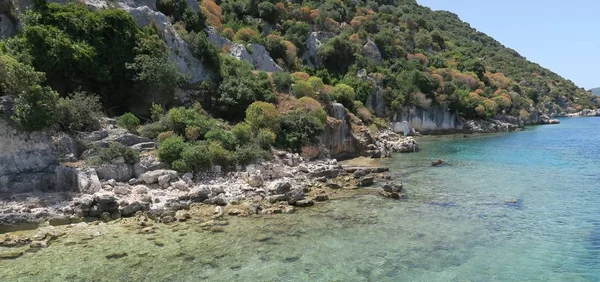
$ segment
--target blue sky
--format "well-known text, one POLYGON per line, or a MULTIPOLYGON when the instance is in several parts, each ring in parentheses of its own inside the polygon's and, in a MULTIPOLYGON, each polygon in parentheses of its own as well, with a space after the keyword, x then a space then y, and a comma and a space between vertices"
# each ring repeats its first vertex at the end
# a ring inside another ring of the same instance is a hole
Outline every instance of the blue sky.
POLYGON ((594 87, 600 87, 600 75, 597 71, 600 67, 600 23, 598 19, 600 15, 600 1, 594 0, 491 0, 416 0, 420 4, 429 7, 434 10, 446 10, 454 13, 474 28, 494 38, 506 46, 515 50, 528 59, 545 67, 572 81, 577 85, 586 89, 594 87))

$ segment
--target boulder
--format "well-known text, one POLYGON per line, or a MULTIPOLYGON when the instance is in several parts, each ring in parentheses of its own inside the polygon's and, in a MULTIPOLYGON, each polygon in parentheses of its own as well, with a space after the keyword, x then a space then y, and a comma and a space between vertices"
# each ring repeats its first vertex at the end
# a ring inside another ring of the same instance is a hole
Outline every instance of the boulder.
POLYGON ((243 176, 245 182, 252 187, 260 187, 263 185, 264 181, 262 175, 263 174, 259 171, 258 171, 254 173, 245 173, 243 176))
POLYGON ((113 179, 120 182, 124 182, 127 181, 133 177, 133 166, 129 164, 122 163, 120 164, 105 164, 100 166, 96 168, 96 172, 99 178, 103 180, 113 179))
POLYGON ((380 64, 382 60, 382 56, 376 44, 370 39, 368 39, 367 43, 363 46, 362 51, 363 56, 371 59, 380 64))
POLYGON ((211 193, 211 192, 206 186, 199 186, 192 188, 188 193, 188 195, 189 199, 193 202, 202 202, 208 199, 211 193))
POLYGON ((382 190, 389 193, 398 193, 402 192, 403 186, 402 184, 397 184, 390 182, 383 185, 382 190))
POLYGON ((366 187, 370 186, 374 184, 374 177, 372 176, 368 176, 361 178, 358 182, 358 186, 362 187, 366 187))
POLYGON ((305 195, 303 189, 297 189, 289 192, 286 195, 288 199, 288 204, 293 205, 298 201, 304 199, 305 195))
POLYGON ((115 203, 117 199, 114 193, 113 192, 109 192, 103 191, 105 192, 98 192, 93 195, 94 201, 99 204, 102 205, 106 205, 110 204, 115 203))
POLYGON ((147 184, 152 184, 157 182, 161 176, 167 176, 161 179, 164 181, 168 181, 171 179, 176 179, 177 177, 177 172, 173 170, 168 170, 158 169, 160 170, 155 170, 146 172, 140 175, 140 180, 147 184))
POLYGON ((139 179, 141 175, 146 172, 151 171, 166 169, 168 167, 166 163, 162 162, 159 161, 156 157, 148 155, 145 155, 141 157, 139 162, 134 165, 134 176, 139 179))
POLYGON ((445 164, 445 162, 443 160, 439 159, 438 160, 432 161, 431 164, 433 166, 439 166, 445 164))
POLYGON ((269 192, 272 194, 285 194, 291 191, 292 185, 288 182, 274 182, 276 183, 272 183, 269 188, 269 192))
POLYGON ((265 199, 271 203, 274 203, 282 201, 286 201, 288 200, 288 196, 284 194, 278 194, 280 195, 275 195, 269 196, 265 199))
POLYGON ((314 201, 309 199, 302 199, 304 200, 299 200, 294 203, 293 205, 297 207, 309 207, 314 205, 314 201))
POLYGON ((124 217, 134 216, 136 212, 149 210, 150 206, 150 204, 146 202, 137 201, 133 201, 131 202, 127 202, 123 203, 119 209, 120 209, 121 213, 124 217))

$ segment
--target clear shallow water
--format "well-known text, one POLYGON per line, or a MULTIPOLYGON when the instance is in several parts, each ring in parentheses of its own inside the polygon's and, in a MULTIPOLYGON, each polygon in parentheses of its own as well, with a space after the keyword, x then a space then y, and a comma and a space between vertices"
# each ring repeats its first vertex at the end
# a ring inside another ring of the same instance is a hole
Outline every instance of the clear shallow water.
POLYGON ((526 131, 499 135, 430 137, 420 142, 421 153, 397 155, 383 162, 391 167, 395 180, 404 182, 409 199, 396 201, 369 195, 322 204, 295 214, 270 217, 233 219, 223 233, 210 233, 191 223, 160 227, 155 235, 141 235, 119 226, 89 227, 82 234, 99 232, 103 235, 84 244, 76 237, 63 237, 51 247, 10 261, 1 261, 0 280, 109 281, 364 281, 600 281, 600 119, 596 118, 562 119, 560 125, 533 127, 526 131), (108 261, 105 256, 116 251, 125 251, 129 256, 108 261), (429 162, 439 158, 450 164, 433 168, 429 162))

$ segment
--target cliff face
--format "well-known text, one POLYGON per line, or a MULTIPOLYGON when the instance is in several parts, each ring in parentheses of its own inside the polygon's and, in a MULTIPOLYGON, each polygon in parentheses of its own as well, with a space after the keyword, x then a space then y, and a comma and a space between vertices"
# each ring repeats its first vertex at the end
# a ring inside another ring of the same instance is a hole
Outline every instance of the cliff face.
POLYGON ((441 134, 446 133, 459 132, 463 130, 464 126, 463 122, 460 118, 458 112, 452 112, 442 108, 439 106, 433 106, 428 109, 424 109, 415 107, 405 107, 401 113, 395 115, 392 124, 393 130, 396 132, 403 132, 404 130, 403 121, 407 121, 410 128, 413 128, 420 133, 433 134, 441 134))
POLYGON ((76 185, 76 176, 73 169, 59 166, 54 150, 51 135, 46 132, 22 132, 16 129, 5 118, 0 118, 0 160, 0 193, 22 193, 26 192, 58 190, 64 191, 74 189, 76 185))
POLYGON ((346 110, 342 104, 338 103, 332 103, 327 109, 329 115, 324 132, 321 137, 321 142, 328 151, 332 158, 350 158, 367 154, 367 148, 369 144, 373 144, 374 140, 367 128, 354 123, 351 114, 346 110))

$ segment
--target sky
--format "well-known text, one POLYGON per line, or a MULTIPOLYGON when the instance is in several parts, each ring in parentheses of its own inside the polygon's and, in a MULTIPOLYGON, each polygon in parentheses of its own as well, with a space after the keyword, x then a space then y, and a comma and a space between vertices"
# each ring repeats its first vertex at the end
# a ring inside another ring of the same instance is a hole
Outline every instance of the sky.
POLYGON ((527 59, 553 71, 564 77, 573 81, 577 86, 588 89, 600 86, 600 56, 600 22, 598 16, 600 12, 600 0, 503 0, 499 1, 489 0, 416 0, 419 4, 429 7, 434 10, 446 10, 454 13, 474 28, 492 37, 504 45, 515 50, 527 59))

